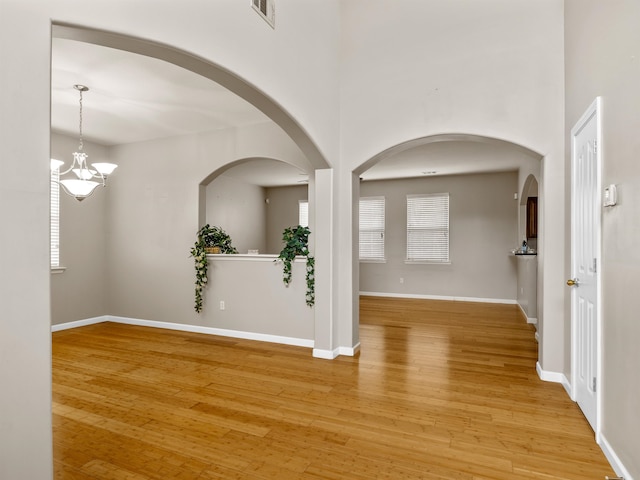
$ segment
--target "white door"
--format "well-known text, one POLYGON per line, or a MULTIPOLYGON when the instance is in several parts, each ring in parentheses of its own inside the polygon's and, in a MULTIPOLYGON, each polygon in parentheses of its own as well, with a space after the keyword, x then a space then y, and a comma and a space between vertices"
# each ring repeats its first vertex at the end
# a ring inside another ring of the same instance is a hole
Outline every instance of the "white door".
POLYGON ((571 248, 572 259, 571 266, 572 278, 566 283, 571 286, 572 330, 572 386, 574 399, 578 404, 595 432, 598 433, 599 345, 599 310, 598 306, 600 253, 600 214, 601 216, 599 135, 600 129, 600 100, 598 97, 571 131, 572 155, 571 177, 572 181, 571 201, 571 223, 572 227, 571 248))

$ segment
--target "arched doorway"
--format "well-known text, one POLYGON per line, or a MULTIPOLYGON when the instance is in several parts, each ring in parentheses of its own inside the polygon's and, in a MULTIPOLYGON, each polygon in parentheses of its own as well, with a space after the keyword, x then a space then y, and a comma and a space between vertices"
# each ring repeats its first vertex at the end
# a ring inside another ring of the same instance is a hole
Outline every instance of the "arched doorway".
MULTIPOLYGON (((513 262, 509 265, 508 252, 517 246, 520 236, 518 215, 521 186, 531 171, 540 174, 542 155, 531 149, 505 140, 469 134, 441 134, 410 140, 386 149, 365 162, 353 171, 354 177, 360 180, 353 182, 353 204, 357 206, 366 181, 378 182, 393 178, 397 189, 402 183, 415 183, 421 179, 431 181, 439 175, 450 176, 453 182, 470 174, 484 176, 510 171, 509 186, 502 194, 502 200, 496 199, 496 206, 509 210, 511 226, 495 254, 496 260, 504 263, 504 270, 514 270, 510 275, 515 276, 513 262), (400 179, 413 178, 411 182, 400 179)), ((367 276, 388 280, 387 284, 382 286, 382 292, 400 296, 428 296, 435 285, 424 284, 411 290, 407 281, 419 281, 425 274, 408 271, 417 266, 407 265, 402 243, 406 241, 406 234, 403 230, 395 236, 400 245, 396 253, 395 266, 385 268, 388 273, 380 273, 385 267, 380 265, 368 266, 367 276), (372 269, 381 270, 372 275, 372 269)), ((466 285, 467 291, 457 291, 455 268, 439 266, 432 270, 443 278, 437 284, 438 289, 448 281, 451 289, 439 289, 434 296, 472 298, 516 302, 516 289, 506 281, 502 291, 490 291, 466 285)), ((467 228, 465 235, 465 245, 457 248, 473 251, 482 251, 491 245, 491 241, 481 241, 467 228)), ((354 303, 357 304, 362 284, 360 278, 361 267, 358 258, 353 258, 354 282, 354 303)), ((400 229, 404 229, 405 213, 402 206, 391 213, 400 229)), ((358 238, 358 218, 354 217, 353 239, 358 238)), ((407 189, 400 196, 415 193, 407 189)), ((400 205, 404 197, 396 199, 396 204, 400 205)), ((387 232, 388 240, 393 233, 387 232)))
POLYGON ((160 43, 107 31, 97 30, 79 26, 53 23, 52 28, 52 37, 63 38, 109 47, 163 60, 210 79, 229 90, 253 105, 264 113, 284 130, 303 152, 311 169, 321 169, 330 167, 328 162, 310 137, 293 117, 272 99, 248 82, 235 74, 205 59, 196 56, 188 52, 160 43))

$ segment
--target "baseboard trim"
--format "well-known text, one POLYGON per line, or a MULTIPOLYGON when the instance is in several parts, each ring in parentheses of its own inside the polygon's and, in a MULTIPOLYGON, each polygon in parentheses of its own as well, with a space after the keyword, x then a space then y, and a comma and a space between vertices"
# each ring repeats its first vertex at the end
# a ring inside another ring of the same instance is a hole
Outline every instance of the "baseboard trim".
POLYGON ((536 362, 536 370, 538 375, 541 380, 554 383, 560 383, 569 395, 571 399, 571 387, 570 383, 567 378, 564 374, 560 372, 556 372, 548 371, 543 370, 539 362, 536 362))
POLYGON ((350 356, 355 356, 360 350, 360 342, 359 342, 353 347, 338 347, 339 355, 350 356))
POLYGON ((52 331, 64 330, 108 321, 115 323, 166 329, 189 332, 260 341, 309 348, 313 348, 314 344, 313 340, 257 333, 191 325, 157 321, 116 316, 105 315, 105 316, 61 324, 52 326, 52 331))
POLYGON ((101 323, 109 321, 109 316, 100 316, 76 321, 53 325, 51 327, 51 331, 54 332, 61 331, 69 329, 101 323))
POLYGON ((488 298, 470 297, 448 296, 429 295, 417 294, 392 293, 374 292, 369 292, 361 291, 358 295, 363 296, 383 297, 398 298, 422 299, 433 300, 439 300, 484 303, 509 304, 517 304, 516 299, 500 299, 488 298))
POLYGON ((624 478, 626 480, 634 480, 631 475, 625 467, 605 437, 601 434, 598 442, 600 447, 605 455, 605 456, 614 470, 617 476, 624 478))
POLYGON ((340 353, 338 348, 331 350, 318 349, 314 348, 312 353, 313 357, 323 359, 332 360, 336 358, 340 353))
POLYGON ((524 309, 520 303, 516 301, 516 303, 519 309, 522 319, 526 321, 528 324, 528 318, 527 314, 524 309))

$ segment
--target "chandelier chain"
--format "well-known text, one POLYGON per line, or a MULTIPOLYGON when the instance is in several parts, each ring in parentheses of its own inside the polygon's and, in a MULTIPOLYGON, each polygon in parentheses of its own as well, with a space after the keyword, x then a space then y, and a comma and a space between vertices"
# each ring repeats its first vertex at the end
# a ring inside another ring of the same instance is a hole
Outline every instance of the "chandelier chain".
POLYGON ((83 149, 83 134, 82 130, 83 118, 83 90, 79 88, 79 96, 80 94, 79 103, 79 150, 82 151, 83 149))

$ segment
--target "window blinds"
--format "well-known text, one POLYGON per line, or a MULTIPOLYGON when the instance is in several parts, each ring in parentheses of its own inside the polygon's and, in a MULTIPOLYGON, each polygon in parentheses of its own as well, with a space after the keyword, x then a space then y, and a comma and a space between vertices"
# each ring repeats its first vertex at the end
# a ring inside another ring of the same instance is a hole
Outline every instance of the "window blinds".
POLYGON ((407 195, 407 261, 419 261, 439 263, 449 263, 449 193, 442 194, 412 195, 407 195))
POLYGON ((299 203, 299 222, 298 224, 303 227, 308 227, 308 201, 300 200, 299 203))
POLYGON ((59 225, 60 221, 59 196, 59 169, 51 170, 50 183, 50 266, 53 268, 59 267, 60 263, 60 253, 59 244, 60 232, 59 225))
POLYGON ((385 197, 362 197, 359 203, 359 248, 360 252, 359 256, 361 260, 384 260, 384 249, 385 243, 384 239, 385 233, 385 197))

